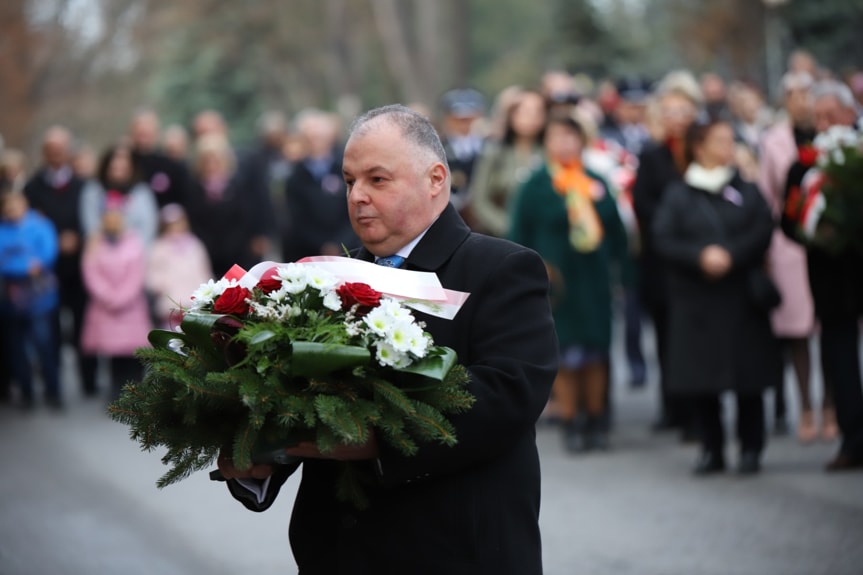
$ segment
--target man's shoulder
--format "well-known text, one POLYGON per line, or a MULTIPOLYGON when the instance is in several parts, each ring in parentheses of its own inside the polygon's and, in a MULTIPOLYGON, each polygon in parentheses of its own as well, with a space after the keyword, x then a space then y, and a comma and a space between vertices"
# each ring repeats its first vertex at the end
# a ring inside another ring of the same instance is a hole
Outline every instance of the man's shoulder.
POLYGON ((463 257, 476 258, 491 267, 498 265, 503 259, 515 254, 520 254, 526 257, 538 256, 535 251, 509 240, 490 236, 472 231, 458 249, 455 254, 461 253, 463 257))

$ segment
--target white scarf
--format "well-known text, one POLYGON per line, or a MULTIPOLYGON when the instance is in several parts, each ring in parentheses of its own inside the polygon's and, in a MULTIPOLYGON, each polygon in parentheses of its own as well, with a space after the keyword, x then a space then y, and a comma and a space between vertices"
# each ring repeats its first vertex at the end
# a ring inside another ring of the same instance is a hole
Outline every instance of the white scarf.
POLYGON ((718 194, 729 183, 733 176, 734 172, 733 168, 726 166, 722 166, 710 169, 707 169, 696 163, 691 163, 684 175, 684 181, 691 186, 714 194, 718 194))

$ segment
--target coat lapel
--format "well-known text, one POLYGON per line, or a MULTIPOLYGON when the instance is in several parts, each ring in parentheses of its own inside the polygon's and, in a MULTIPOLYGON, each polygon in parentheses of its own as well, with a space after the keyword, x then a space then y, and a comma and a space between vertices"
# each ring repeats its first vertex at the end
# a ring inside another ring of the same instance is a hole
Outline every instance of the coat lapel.
MULTIPOLYGON (((450 203, 415 247, 403 266, 424 271, 433 271, 438 269, 449 259, 452 254, 467 238, 471 231, 452 205, 450 203)), ((375 258, 365 247, 361 247, 356 253, 356 258, 364 261, 373 262, 375 258)))
POLYGON ((471 231, 452 205, 449 203, 438 219, 434 222, 407 259, 407 263, 412 267, 428 271, 434 271, 443 266, 457 248, 467 239, 471 231))

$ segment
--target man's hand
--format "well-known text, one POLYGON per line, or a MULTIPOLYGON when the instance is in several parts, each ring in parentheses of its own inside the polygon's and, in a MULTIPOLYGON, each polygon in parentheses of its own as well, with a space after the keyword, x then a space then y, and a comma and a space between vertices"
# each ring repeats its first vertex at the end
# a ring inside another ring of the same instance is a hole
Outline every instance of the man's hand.
POLYGON ((379 451, 377 442, 374 433, 372 432, 368 441, 362 445, 339 445, 333 452, 322 454, 314 442, 301 442, 297 446, 285 449, 286 453, 293 456, 306 458, 325 459, 330 459, 342 461, 350 461, 374 459, 379 456, 379 451))
POLYGON ((256 236, 251 241, 250 248, 252 253, 256 256, 262 258, 266 255, 270 248, 270 243, 269 239, 265 236, 256 236))
POLYGON ((731 268, 732 264, 732 259, 730 253, 723 247, 716 245, 709 245, 702 250, 699 259, 699 263, 702 270, 708 278, 716 280, 720 279, 726 275, 731 268))
POLYGON ((272 466, 268 465, 252 465, 249 469, 239 470, 234 466, 231 452, 220 452, 217 462, 219 471, 226 480, 231 479, 246 479, 250 478, 257 479, 265 479, 272 474, 272 466))
POLYGON ((71 230, 65 230, 59 234, 59 249, 62 254, 67 255, 73 254, 79 250, 80 244, 80 239, 78 234, 71 230))

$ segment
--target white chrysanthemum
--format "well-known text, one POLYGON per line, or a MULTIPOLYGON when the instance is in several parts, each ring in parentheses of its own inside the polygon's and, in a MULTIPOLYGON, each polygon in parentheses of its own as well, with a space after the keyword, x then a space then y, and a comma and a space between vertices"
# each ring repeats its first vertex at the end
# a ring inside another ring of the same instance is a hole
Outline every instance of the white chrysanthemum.
POLYGON ((306 266, 306 276, 308 285, 309 285, 314 287, 323 293, 335 288, 339 281, 334 275, 324 269, 312 266, 306 266))
POLYGON ((210 279, 207 283, 201 284, 197 290, 191 296, 192 302, 191 309, 199 309, 205 306, 213 303, 215 299, 219 296, 230 286, 230 282, 224 279, 217 281, 210 279))
POLYGON ((332 290, 328 290, 325 294, 323 300, 323 305, 328 309, 334 311, 338 311, 341 309, 342 303, 341 299, 336 292, 332 290))
POLYGON ((408 320, 413 321, 413 317, 409 310, 393 298, 381 298, 379 307, 376 309, 381 309, 386 315, 395 320, 402 321, 408 320))
POLYGON ((422 336, 422 330, 411 321, 398 321, 392 327, 386 337, 386 342, 399 352, 408 352, 411 348, 411 342, 422 336))
POLYGON ((372 309, 363 319, 364 323, 370 328, 373 333, 381 337, 385 337, 391 330, 396 321, 393 317, 386 313, 385 308, 383 306, 372 309))
POLYGON ((297 294, 302 292, 308 285, 308 274, 306 266, 294 263, 290 263, 285 266, 276 268, 276 276, 282 280, 283 288, 292 294, 297 294))
POLYGON ((845 161, 845 155, 842 149, 837 147, 831 151, 831 158, 834 164, 839 165, 844 165, 845 161))
POLYGON ((404 353, 395 350, 392 346, 385 342, 380 342, 377 344, 376 359, 380 365, 384 366, 399 367, 405 367, 410 364, 410 358, 404 353))
POLYGON ((418 328, 418 333, 412 334, 412 335, 409 341, 409 352, 415 357, 420 358, 424 358, 427 354, 432 342, 430 338, 425 334, 419 326, 415 326, 418 328))

